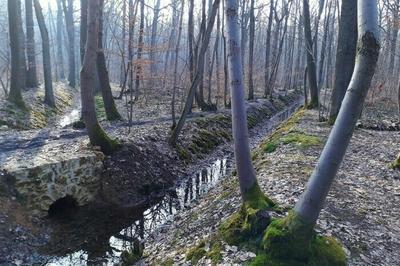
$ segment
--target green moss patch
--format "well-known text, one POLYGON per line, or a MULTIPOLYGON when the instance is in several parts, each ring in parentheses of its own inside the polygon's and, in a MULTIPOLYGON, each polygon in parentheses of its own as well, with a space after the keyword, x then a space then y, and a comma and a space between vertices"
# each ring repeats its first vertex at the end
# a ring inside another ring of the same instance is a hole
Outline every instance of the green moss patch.
POLYGON ((238 212, 235 213, 220 225, 219 232, 220 236, 230 245, 247 246, 253 247, 257 246, 261 240, 262 233, 268 225, 270 221, 270 217, 268 211, 278 209, 277 205, 272 200, 265 196, 258 185, 256 183, 244 196, 244 202, 238 212))
POLYGON ((280 265, 284 266, 299 265, 314 265, 339 266, 346 265, 346 257, 343 249, 338 241, 332 237, 325 237, 316 235, 311 224, 307 223, 298 216, 292 212, 288 212, 290 213, 284 218, 273 220, 265 231, 261 246, 262 250, 253 262, 253 265, 280 265))
POLYGON ((294 144, 301 148, 307 148, 309 147, 318 145, 322 143, 321 139, 318 137, 306 134, 302 132, 290 132, 281 138, 281 142, 285 144, 294 144))
POLYGON ((400 153, 397 158, 390 166, 390 168, 395 169, 400 169, 400 153))
POLYGON ((202 241, 196 246, 188 250, 186 254, 186 260, 191 261, 192 265, 196 265, 201 258, 205 257, 210 259, 213 265, 217 265, 222 259, 222 242, 217 235, 215 235, 210 238, 202 241))
POLYGON ((103 100, 101 95, 99 94, 98 93, 95 97, 95 104, 96 114, 99 121, 103 121, 107 119, 106 113, 103 100))

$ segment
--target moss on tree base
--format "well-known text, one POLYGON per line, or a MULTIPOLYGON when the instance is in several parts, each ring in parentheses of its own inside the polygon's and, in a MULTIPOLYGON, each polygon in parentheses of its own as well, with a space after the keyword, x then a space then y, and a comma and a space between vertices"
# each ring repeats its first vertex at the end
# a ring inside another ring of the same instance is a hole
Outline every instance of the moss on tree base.
POLYGON ((261 246, 263 250, 252 263, 254 265, 280 265, 284 266, 299 265, 320 265, 339 266, 346 265, 346 257, 341 245, 337 240, 332 237, 319 236, 315 234, 313 226, 300 218, 300 217, 291 211, 285 218, 273 220, 265 231, 261 246))
POLYGON ((111 139, 101 127, 98 123, 93 127, 93 128, 89 134, 90 141, 93 146, 98 146, 100 147, 102 152, 107 155, 111 154, 117 150, 121 147, 121 145, 117 140, 113 139, 111 139))
POLYGON ((390 166, 392 169, 400 169, 400 153, 397 158, 390 166))
POLYGON ((233 214, 226 222, 222 223, 219 229, 219 232, 222 238, 229 244, 243 246, 258 246, 262 238, 262 234, 269 224, 271 220, 268 211, 275 210, 279 210, 276 204, 263 193, 257 183, 252 188, 245 193, 243 197, 244 201, 239 211, 233 214))

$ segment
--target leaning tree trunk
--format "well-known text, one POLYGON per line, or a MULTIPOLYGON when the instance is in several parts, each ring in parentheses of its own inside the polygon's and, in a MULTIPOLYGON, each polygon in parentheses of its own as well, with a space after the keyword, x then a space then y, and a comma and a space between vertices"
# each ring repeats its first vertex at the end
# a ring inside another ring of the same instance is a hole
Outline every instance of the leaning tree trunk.
POLYGON ((329 117, 329 121, 332 125, 334 123, 338 114, 347 88, 353 73, 355 60, 357 41, 357 0, 349 0, 347 1, 343 1, 341 11, 339 26, 338 43, 336 55, 335 72, 335 76, 333 89, 331 97, 331 104, 329 117))
POLYGON ((113 121, 114 120, 120 120, 121 116, 118 111, 115 104, 113 97, 109 79, 109 74, 107 69, 105 56, 103 46, 103 16, 104 0, 100 0, 100 8, 99 23, 98 40, 97 63, 97 71, 98 75, 105 109, 107 120, 113 121))
POLYGON ((20 68, 21 54, 20 43, 21 41, 18 29, 18 14, 19 10, 17 0, 8 0, 8 9, 9 31, 10 39, 11 61, 11 81, 10 88, 8 96, 9 101, 10 101, 22 108, 25 108, 25 104, 22 97, 21 90, 23 87, 24 89, 25 81, 20 78, 20 68))
POLYGON ((33 11, 32 4, 32 0, 25 0, 26 25, 26 46, 28 63, 27 70, 27 75, 26 86, 29 88, 33 88, 38 86, 37 73, 36 68, 35 45, 34 30, 33 11))
POLYGON ((373 77, 379 54, 380 45, 379 40, 379 30, 377 24, 377 13, 376 0, 358 0, 358 7, 359 12, 358 19, 359 41, 355 69, 346 93, 335 124, 331 132, 313 173, 307 184, 307 188, 298 202, 295 207, 295 213, 314 226, 324 202, 344 156, 355 128, 356 123, 359 117, 373 77))
POLYGON ((50 57, 50 44, 49 37, 41 7, 38 0, 34 0, 34 6, 37 19, 42 39, 42 43, 43 65, 44 74, 45 88, 45 103, 51 107, 55 107, 55 100, 53 91, 52 80, 51 62, 50 57))
POLYGON ((311 32, 310 12, 309 5, 309 0, 303 0, 304 29, 306 42, 307 65, 308 69, 308 76, 310 91, 310 98, 311 96, 310 102, 308 106, 310 108, 317 108, 319 104, 319 94, 317 82, 316 71, 316 65, 315 60, 313 54, 313 42, 311 32))
POLYGON ((115 140, 110 139, 98 122, 96 115, 93 90, 95 85, 95 67, 98 47, 98 40, 100 0, 90 0, 88 3, 88 15, 87 40, 83 65, 81 71, 81 89, 82 111, 82 116, 86 126, 90 141, 93 146, 100 146, 102 151, 107 154, 113 153, 118 145, 115 140))
POLYGON ((213 4, 211 13, 206 30, 205 31, 203 41, 201 45, 200 52, 198 58, 195 76, 194 77, 190 88, 188 94, 182 114, 176 126, 173 130, 169 141, 172 146, 176 146, 177 139, 184 125, 186 118, 189 113, 191 109, 195 94, 197 88, 202 80, 201 66, 204 66, 205 55, 210 39, 219 5, 221 0, 215 0, 213 4))

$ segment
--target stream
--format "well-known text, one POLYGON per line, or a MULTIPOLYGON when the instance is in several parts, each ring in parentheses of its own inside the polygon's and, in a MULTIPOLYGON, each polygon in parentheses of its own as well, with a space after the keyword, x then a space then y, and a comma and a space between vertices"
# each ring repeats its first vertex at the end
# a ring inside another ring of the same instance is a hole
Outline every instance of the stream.
MULTIPOLYGON (((227 144, 228 148, 224 155, 211 161, 206 167, 198 170, 192 175, 180 179, 176 186, 166 192, 163 197, 149 200, 147 203, 129 210, 119 211, 110 209, 106 211, 86 206, 80 207, 71 217, 48 220, 51 230, 49 243, 40 249, 41 253, 46 255, 48 259, 44 265, 113 265, 120 262, 120 256, 123 251, 135 249, 139 246, 145 245, 146 237, 157 229, 161 230, 166 225, 173 222, 174 215, 185 215, 185 211, 206 196, 209 190, 217 185, 225 178, 230 178, 234 162, 234 158, 231 144, 227 144)), ((301 99, 284 110, 278 113, 251 131, 250 145, 254 147, 259 144, 261 140, 280 124, 291 116, 301 105, 301 99)))

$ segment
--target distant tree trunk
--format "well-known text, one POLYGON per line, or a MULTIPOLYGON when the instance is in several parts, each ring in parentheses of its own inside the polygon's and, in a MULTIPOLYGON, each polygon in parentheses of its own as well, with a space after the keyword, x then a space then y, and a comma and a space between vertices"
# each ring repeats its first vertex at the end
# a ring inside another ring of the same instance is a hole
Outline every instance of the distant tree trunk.
POLYGON ((65 18, 68 38, 68 47, 69 69, 69 73, 68 78, 69 84, 72 88, 76 86, 76 76, 75 74, 76 70, 75 49, 75 32, 74 28, 73 7, 73 0, 68 0, 68 7, 66 3, 67 0, 62 0, 63 9, 65 18))
POLYGON ((358 9, 359 13, 358 18, 359 42, 355 69, 343 101, 342 107, 339 112, 336 122, 331 132, 313 173, 308 182, 306 190, 296 205, 295 212, 303 219, 314 226, 318 217, 337 172, 342 161, 354 131, 357 120, 358 120, 374 74, 378 59, 380 47, 379 38, 379 31, 377 23, 377 11, 376 0, 358 0, 358 9))
POLYGON ((109 79, 109 74, 106 65, 106 61, 104 52, 103 47, 103 18, 104 0, 99 0, 99 6, 100 10, 99 19, 98 42, 97 61, 97 70, 105 109, 107 120, 113 121, 114 120, 120 120, 121 116, 118 111, 115 104, 113 97, 109 79))
POLYGON ((201 70, 199 66, 204 65, 205 56, 210 39, 219 5, 221 0, 215 0, 213 4, 211 14, 208 21, 208 24, 205 31, 203 41, 202 41, 197 64, 196 73, 193 80, 190 88, 188 94, 182 114, 176 126, 173 130, 171 134, 170 143, 172 146, 176 146, 177 139, 184 125, 186 118, 190 111, 194 98, 196 89, 202 79, 201 70))
POLYGON ((32 0, 25 0, 26 25, 26 34, 27 38, 26 45, 28 63, 27 72, 27 77, 26 86, 29 88, 33 88, 38 86, 36 67, 35 47, 34 28, 33 15, 32 0))
POLYGON ((341 8, 341 13, 339 23, 338 43, 337 47, 335 69, 335 74, 334 85, 331 98, 331 104, 329 117, 329 121, 332 125, 334 123, 338 114, 347 88, 352 76, 354 68, 357 42, 357 0, 350 0, 346 1, 343 1, 341 8))
POLYGON ((100 4, 99 0, 90 0, 88 3, 88 27, 87 40, 83 65, 81 69, 81 87, 82 109, 82 116, 86 126, 90 141, 93 146, 100 146, 102 151, 107 154, 113 153, 118 145, 115 140, 110 139, 98 122, 96 115, 93 89, 95 85, 95 68, 92 66, 96 65, 96 61, 98 46, 98 37, 100 4))
POLYGON ((63 21, 63 14, 61 0, 57 0, 57 64, 59 68, 59 78, 61 79, 65 79, 64 63, 63 48, 62 49, 63 43, 62 35, 63 21))
POLYGON ((323 84, 323 73, 324 65, 326 50, 327 43, 327 39, 329 32, 329 30, 331 11, 332 2, 330 2, 329 5, 328 12, 327 12, 324 24, 324 30, 321 47, 320 57, 319 66, 318 64, 319 69, 318 74, 318 86, 319 90, 320 90, 323 84))
POLYGON ((49 37, 41 7, 38 0, 34 0, 34 6, 39 27, 42 39, 42 43, 43 65, 44 74, 45 88, 45 103, 51 107, 55 107, 55 101, 52 82, 51 60, 50 59, 50 44, 49 37))
POLYGON ((254 97, 254 82, 253 77, 254 57, 254 48, 255 28, 255 16, 254 12, 255 6, 255 0, 251 0, 250 3, 250 27, 249 32, 250 30, 249 43, 249 72, 248 76, 249 88, 249 92, 248 99, 253 101, 254 97))
POLYGON ((24 86, 25 81, 20 77, 21 64, 20 66, 21 58, 20 59, 21 48, 20 50, 22 40, 19 38, 21 37, 18 30, 19 26, 18 16, 18 12, 20 12, 18 0, 8 0, 7 5, 8 9, 9 31, 10 38, 11 60, 11 81, 10 88, 8 96, 9 101, 13 102, 21 108, 25 109, 25 104, 22 97, 21 90, 24 86))
POLYGON ((137 57, 136 68, 135 89, 135 98, 137 101, 139 97, 139 93, 140 81, 143 70, 143 62, 141 62, 142 58, 142 54, 144 46, 144 15, 145 17, 144 8, 144 0, 139 0, 140 2, 140 15, 139 36, 138 40, 137 57))
POLYGON ((126 50, 125 46, 126 36, 126 0, 121 0, 123 1, 122 14, 122 30, 121 28, 122 33, 122 37, 121 48, 122 52, 121 57, 120 76, 120 86, 122 87, 123 85, 126 81, 126 66, 125 61, 126 53, 125 55, 126 50))
POLYGON ((80 53, 81 65, 83 62, 85 52, 85 48, 87 36, 87 26, 88 22, 87 20, 88 4, 88 0, 80 0, 81 7, 81 11, 80 18, 81 18, 80 25, 80 53))
POLYGON ((241 193, 244 201, 246 201, 250 191, 256 187, 259 191, 256 175, 252 164, 249 145, 248 134, 247 116, 245 102, 245 93, 243 80, 243 76, 241 56, 241 52, 238 22, 238 5, 237 0, 226 0, 226 14, 227 36, 229 45, 228 60, 230 77, 229 78, 231 93, 232 125, 236 165, 241 193))
POLYGON ((189 0, 188 23, 188 42, 189 48, 188 46, 189 54, 189 67, 190 77, 190 81, 193 82, 195 69, 195 63, 193 49, 194 49, 193 44, 194 46, 194 25, 193 21, 194 9, 194 0, 189 0))
POLYGON ((16 15, 17 17, 17 28, 19 36, 20 44, 19 42, 20 48, 20 66, 19 77, 23 82, 23 87, 21 88, 26 88, 27 78, 26 54, 25 39, 25 35, 23 29, 22 13, 21 0, 15 0, 17 4, 17 7, 18 11, 16 15))
POLYGON ((178 71, 179 54, 181 39, 182 30, 183 18, 185 1, 183 0, 182 1, 181 8, 181 12, 179 22, 178 34, 177 39, 175 50, 175 54, 174 73, 173 91, 171 104, 172 122, 173 120, 172 128, 176 128, 175 106, 176 90, 177 89, 178 71))
POLYGON ((150 54, 151 72, 154 76, 157 71, 156 53, 157 47, 157 40, 158 24, 160 9, 160 0, 157 0, 157 1, 154 8, 151 32, 151 38, 150 49, 151 49, 150 54))
POLYGON ((304 24, 304 28, 306 43, 307 64, 308 68, 308 75, 310 91, 310 98, 311 96, 310 102, 308 106, 310 108, 317 108, 319 104, 319 93, 317 83, 316 71, 316 67, 315 60, 313 54, 313 42, 311 32, 310 12, 309 7, 309 0, 303 0, 303 8, 304 24))
POLYGON ((269 97, 271 88, 270 89, 269 82, 270 74, 269 70, 270 66, 270 60, 271 40, 271 33, 273 21, 274 0, 270 0, 270 7, 268 21, 266 36, 266 40, 265 61, 265 67, 264 78, 265 86, 264 97, 269 97))

